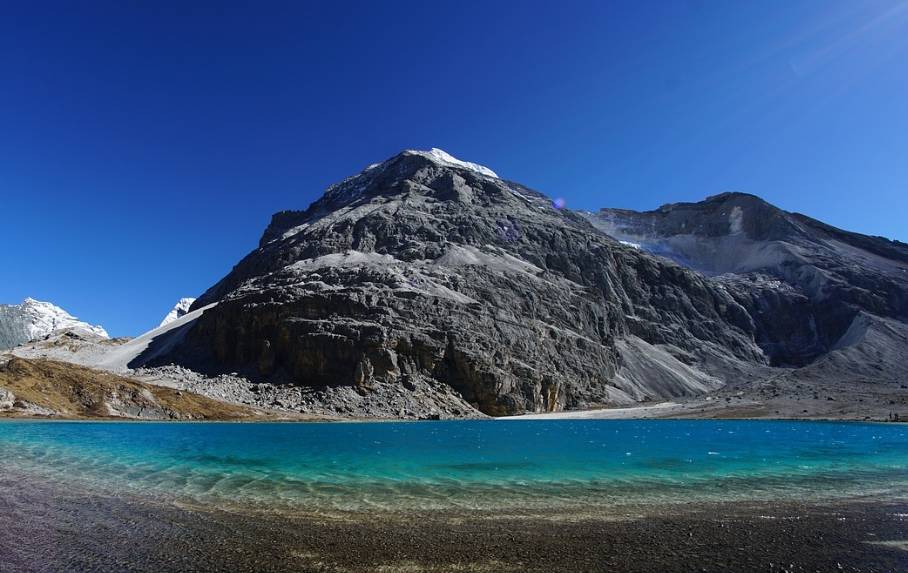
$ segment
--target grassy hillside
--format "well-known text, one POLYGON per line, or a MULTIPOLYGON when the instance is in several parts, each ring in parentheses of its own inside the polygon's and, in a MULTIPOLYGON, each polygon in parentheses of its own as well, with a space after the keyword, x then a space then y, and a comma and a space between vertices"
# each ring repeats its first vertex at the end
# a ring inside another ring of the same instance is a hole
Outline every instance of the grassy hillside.
POLYGON ((0 367, 0 416, 49 416, 63 418, 118 418, 160 420, 233 420, 266 417, 267 413, 250 408, 221 402, 194 393, 146 384, 110 373, 61 362, 46 360, 31 360, 14 357, 0 367))

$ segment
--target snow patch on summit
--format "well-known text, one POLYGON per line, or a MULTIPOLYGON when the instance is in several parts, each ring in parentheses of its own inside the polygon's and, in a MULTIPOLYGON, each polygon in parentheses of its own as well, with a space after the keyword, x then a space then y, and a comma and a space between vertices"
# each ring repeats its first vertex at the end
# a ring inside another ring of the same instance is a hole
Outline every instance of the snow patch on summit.
POLYGON ((424 157, 438 164, 445 166, 467 169, 488 177, 499 178, 495 172, 484 166, 475 163, 463 161, 454 157, 441 149, 436 148, 432 148, 428 151, 414 150, 407 150, 405 153, 424 157))

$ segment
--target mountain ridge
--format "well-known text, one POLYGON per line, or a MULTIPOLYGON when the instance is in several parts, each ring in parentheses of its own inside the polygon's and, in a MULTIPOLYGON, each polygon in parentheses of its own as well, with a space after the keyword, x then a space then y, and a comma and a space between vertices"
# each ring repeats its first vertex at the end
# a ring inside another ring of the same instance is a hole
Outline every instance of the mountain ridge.
MULTIPOLYGON (((679 403, 680 415, 816 416, 853 417, 864 411, 879 419, 906 407, 900 384, 908 375, 900 357, 908 345, 908 267, 901 261, 901 244, 845 231, 780 209, 751 194, 723 193, 696 203, 670 203, 648 212, 604 208, 596 213, 567 210, 543 194, 437 150, 419 153, 410 149, 331 186, 305 209, 275 213, 256 247, 192 304, 189 314, 126 345, 93 350, 78 360, 152 379, 159 377, 215 397, 284 410, 334 416, 428 418, 495 416, 671 402, 679 403)), ((68 356, 64 350, 38 345, 31 353, 68 356)))
POLYGON ((734 291, 739 302, 755 309, 758 341, 777 364, 803 366, 835 348, 837 340, 844 335, 861 312, 908 321, 908 247, 897 242, 841 230, 801 214, 788 213, 750 194, 726 193, 710 197, 701 203, 678 203, 643 212, 607 209, 584 215, 601 231, 711 277, 734 291), (790 291, 769 293, 765 287, 772 281, 781 281, 790 291), (764 312, 771 305, 787 311, 764 312), (788 345, 777 343, 788 335, 788 345))

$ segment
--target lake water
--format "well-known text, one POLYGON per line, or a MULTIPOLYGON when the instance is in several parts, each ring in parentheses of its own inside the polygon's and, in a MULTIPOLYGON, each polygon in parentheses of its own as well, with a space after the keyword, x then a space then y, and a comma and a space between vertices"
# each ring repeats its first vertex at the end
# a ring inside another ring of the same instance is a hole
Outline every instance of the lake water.
POLYGON ((0 422, 0 457, 4 470, 108 492, 169 497, 197 502, 260 507, 357 510, 521 508, 700 501, 812 499, 862 495, 905 497, 908 487, 908 426, 894 424, 764 421, 566 420, 562 421, 472 421, 353 423, 224 423, 0 422))

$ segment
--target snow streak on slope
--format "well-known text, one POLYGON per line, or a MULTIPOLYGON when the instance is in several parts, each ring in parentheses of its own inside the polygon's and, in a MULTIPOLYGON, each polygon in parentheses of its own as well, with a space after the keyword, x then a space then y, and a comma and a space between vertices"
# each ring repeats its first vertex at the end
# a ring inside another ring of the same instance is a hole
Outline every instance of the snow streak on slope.
POLYGON ((176 343, 180 341, 189 327, 202 313, 216 305, 215 303, 186 314, 172 321, 146 333, 120 346, 114 348, 103 356, 94 366, 106 370, 115 371, 122 371, 140 366, 154 358, 171 350, 176 343), (143 364, 136 364, 137 359, 143 364))

